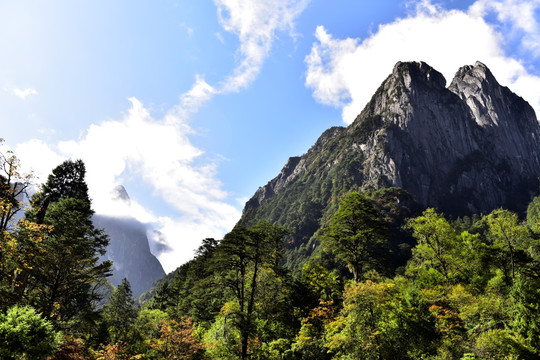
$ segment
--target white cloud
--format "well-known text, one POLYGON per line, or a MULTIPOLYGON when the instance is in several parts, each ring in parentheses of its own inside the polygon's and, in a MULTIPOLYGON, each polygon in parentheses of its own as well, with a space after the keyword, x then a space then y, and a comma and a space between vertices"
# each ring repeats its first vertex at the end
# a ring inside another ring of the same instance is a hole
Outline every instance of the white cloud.
POLYGON ((466 12, 455 10, 444 10, 425 0, 417 4, 415 15, 380 26, 374 34, 365 39, 335 39, 322 27, 318 27, 315 35, 317 40, 306 60, 307 68, 306 85, 312 88, 314 96, 320 102, 342 108, 342 118, 345 123, 351 123, 360 112, 378 87, 390 72, 397 61, 424 61, 443 73, 449 83, 456 72, 462 65, 473 64, 478 60, 485 63, 492 71, 500 83, 507 86, 530 102, 540 115, 540 94, 536 89, 540 88, 540 78, 530 74, 519 61, 505 56, 502 48, 503 36, 494 25, 490 24, 484 20, 485 11, 477 2, 466 12))
POLYGON ((38 93, 35 89, 31 88, 22 89, 16 88, 14 90, 13 88, 13 93, 18 97, 23 100, 32 95, 37 95, 38 93))
POLYGON ((197 112, 202 105, 209 100, 210 100, 213 95, 216 94, 216 89, 210 85, 200 76, 196 76, 196 80, 191 89, 187 92, 181 95, 180 100, 180 104, 176 109, 180 118, 184 119, 190 115, 188 114, 197 112))
POLYGON ((242 57, 242 61, 229 77, 220 84, 221 92, 227 93, 238 91, 251 83, 259 72, 262 65, 269 53, 275 36, 275 32, 279 30, 289 30, 292 34, 294 27, 294 21, 308 4, 309 0, 213 0, 217 7, 220 21, 225 30, 236 34, 240 41, 239 53, 242 57))
MULTIPOLYGON (((52 148, 36 139, 19 145, 17 151, 25 164, 33 167, 45 178, 52 168, 67 158, 81 158, 87 166, 87 180, 96 213, 130 216, 149 224, 161 233, 155 244, 166 245, 170 250, 157 255, 166 271, 170 271, 193 257, 193 253, 205 236, 219 238, 229 231, 240 218, 242 204, 234 205, 235 200, 230 200, 217 177, 216 163, 201 161, 203 151, 192 145, 188 137, 193 131, 186 121, 190 114, 195 112, 215 95, 239 91, 247 86, 255 79, 270 51, 276 32, 286 30, 293 35, 293 21, 307 5, 308 0, 215 0, 221 24, 225 30, 238 36, 240 43, 238 52, 240 59, 238 66, 231 71, 231 75, 215 85, 208 84, 201 76, 197 76, 190 90, 181 95, 179 104, 170 110, 162 120, 153 119, 144 106, 135 98, 130 99, 133 106, 121 121, 109 121, 91 125, 79 140, 59 142, 52 148), (176 211, 177 216, 166 216, 154 213, 145 208, 132 197, 130 205, 110 199, 110 192, 113 187, 131 178, 140 178, 152 188, 153 195, 166 202, 176 211)), ((224 40, 218 32, 218 40, 224 40)), ((188 28, 188 34, 192 34, 192 29, 188 28)))
POLYGON ((215 34, 216 38, 221 42, 219 43, 225 44, 225 40, 220 32, 216 32, 215 34))
MULTIPOLYGON (((191 89, 181 96, 179 105, 174 110, 176 114, 184 118, 195 112, 215 95, 237 92, 246 87, 254 81, 270 51, 277 31, 288 31, 294 37, 294 21, 306 7, 310 0, 214 0, 218 13, 220 23, 225 30, 238 36, 240 44, 238 52, 240 60, 238 66, 232 70, 230 75, 213 86, 207 83, 200 75, 196 75, 196 80, 191 89)), ((216 36, 220 42, 224 43, 224 37, 218 32, 216 36)))
POLYGON ((28 172, 32 171, 36 177, 35 181, 39 184, 44 183, 53 168, 66 159, 60 155, 48 145, 42 141, 37 139, 33 139, 18 145, 15 148, 15 153, 20 161, 24 171, 28 172))
POLYGON ((500 23, 509 27, 511 31, 509 36, 517 36, 521 38, 521 44, 525 49, 529 51, 536 57, 540 56, 540 25, 538 21, 538 13, 540 9, 540 0, 506 0, 502 1, 484 0, 478 0, 469 8, 469 13, 473 16, 484 17, 491 12, 495 13, 500 23))
POLYGON ((228 203, 228 194, 222 190, 222 185, 216 177, 216 166, 212 163, 197 164, 203 152, 191 144, 188 135, 193 132, 181 119, 170 114, 163 120, 155 120, 137 99, 131 98, 132 107, 122 120, 105 122, 91 126, 80 140, 60 142, 53 148, 38 140, 32 140, 17 146, 16 151, 23 164, 33 167, 43 181, 53 168, 66 158, 81 159, 85 162, 87 170, 87 180, 96 213, 130 216, 151 225, 163 234, 171 251, 158 255, 166 271, 170 271, 193 257, 193 252, 204 237, 219 237, 230 231, 240 216, 240 210, 228 203), (110 192, 115 184, 122 183, 132 177, 142 179, 153 191, 152 195, 164 201, 175 210, 176 215, 163 216, 150 211, 133 199, 130 206, 111 199, 110 192))

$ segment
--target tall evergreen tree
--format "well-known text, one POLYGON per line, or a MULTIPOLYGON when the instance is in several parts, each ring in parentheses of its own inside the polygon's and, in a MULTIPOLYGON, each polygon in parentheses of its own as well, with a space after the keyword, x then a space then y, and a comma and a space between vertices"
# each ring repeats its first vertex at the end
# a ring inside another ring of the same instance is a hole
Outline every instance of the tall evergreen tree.
POLYGON ((40 192, 33 197, 32 209, 27 212, 27 217, 39 223, 51 226, 52 230, 45 238, 42 245, 44 250, 35 260, 34 265, 27 275, 28 280, 27 293, 35 307, 48 317, 57 321, 68 321, 77 317, 81 318, 95 313, 95 306, 102 296, 98 288, 104 278, 110 275, 111 261, 100 262, 100 256, 104 254, 108 241, 107 235, 93 226, 92 219, 93 212, 88 194, 88 188, 84 180, 85 170, 84 164, 81 160, 73 161, 69 160, 55 168, 40 192))
POLYGON ((130 328, 137 317, 138 313, 134 298, 132 293, 131 286, 128 280, 125 277, 115 290, 111 296, 108 303, 104 308, 104 316, 108 324, 110 337, 113 342, 124 341, 128 334, 130 328))
POLYGON ((47 181, 42 187, 41 191, 35 194, 32 199, 32 208, 26 216, 38 223, 43 223, 45 217, 48 209, 49 205, 62 199, 75 198, 90 204, 91 202, 88 193, 88 187, 85 181, 86 170, 83 160, 78 160, 74 161, 68 160, 56 167, 48 177, 47 181))

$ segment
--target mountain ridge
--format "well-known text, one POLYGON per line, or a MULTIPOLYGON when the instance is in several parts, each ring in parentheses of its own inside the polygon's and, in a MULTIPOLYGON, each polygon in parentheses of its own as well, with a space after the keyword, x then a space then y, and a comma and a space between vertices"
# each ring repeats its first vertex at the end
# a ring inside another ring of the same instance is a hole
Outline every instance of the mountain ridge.
POLYGON ((540 170, 540 128, 533 109, 525 100, 499 84, 489 69, 481 62, 461 67, 446 88, 446 80, 442 74, 424 62, 398 62, 353 123, 347 127, 334 127, 326 130, 304 155, 290 158, 280 173, 257 191, 246 204, 240 223, 248 225, 264 219, 293 227, 295 244, 305 242, 336 208, 337 199, 348 191, 397 187, 403 188, 425 207, 435 207, 455 216, 490 211, 502 205, 522 212, 534 193, 538 192, 540 170))
MULTIPOLYGON (((130 282, 133 296, 137 297, 151 288, 156 280, 160 279, 166 275, 160 262, 151 251, 150 245, 147 233, 148 231, 147 225, 130 216, 116 216, 101 214, 94 214, 93 219, 94 227, 104 229, 110 240, 103 259, 113 261, 112 275, 109 279, 112 285, 117 286, 121 284, 124 277, 130 282)), ((131 203, 130 197, 123 185, 118 185, 111 191, 111 199, 124 205, 129 207, 131 203)))

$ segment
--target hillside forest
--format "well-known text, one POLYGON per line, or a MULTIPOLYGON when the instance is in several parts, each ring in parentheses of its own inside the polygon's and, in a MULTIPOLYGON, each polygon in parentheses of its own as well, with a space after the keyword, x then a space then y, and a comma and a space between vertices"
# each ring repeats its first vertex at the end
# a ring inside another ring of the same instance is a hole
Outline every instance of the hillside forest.
POLYGON ((10 152, 0 154, 0 359, 243 359, 297 359, 308 360, 353 359, 540 359, 540 197, 533 198, 524 215, 500 208, 486 214, 452 218, 434 208, 412 208, 398 200, 405 190, 394 188, 346 193, 336 198, 336 210, 322 222, 304 250, 309 253, 293 264, 284 260, 290 249, 292 230, 284 226, 262 221, 250 226, 238 225, 220 240, 204 238, 193 259, 159 281, 151 290, 134 300, 128 280, 115 288, 108 284, 112 263, 102 260, 109 238, 92 224, 93 212, 85 179, 85 166, 81 160, 62 162, 31 197, 26 196, 35 180, 21 172, 18 159, 10 152))

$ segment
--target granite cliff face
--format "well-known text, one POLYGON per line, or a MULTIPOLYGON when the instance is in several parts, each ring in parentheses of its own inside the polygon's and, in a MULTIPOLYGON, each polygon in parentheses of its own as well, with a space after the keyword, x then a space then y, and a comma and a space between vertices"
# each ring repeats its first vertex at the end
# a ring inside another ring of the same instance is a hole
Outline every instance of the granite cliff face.
MULTIPOLYGON (((96 214, 93 218, 93 223, 96 228, 103 228, 110 238, 104 260, 113 260, 113 275, 108 279, 112 284, 116 286, 120 284, 123 278, 127 278, 131 285, 132 291, 135 297, 139 296, 144 292, 150 289, 155 281, 166 275, 159 261, 151 252, 147 235, 147 229, 144 224, 134 219, 101 215, 96 214)), ((118 186, 113 190, 112 195, 113 199, 128 204, 131 202, 128 194, 123 186, 118 186)))
MULTIPOLYGON (((262 218, 292 226, 298 235, 308 228, 315 228, 315 224, 306 225, 314 216, 319 223, 335 207, 334 203, 344 192, 389 187, 402 187, 424 206, 436 207, 453 215, 460 215, 489 211, 500 206, 507 206, 515 210, 523 210, 533 193, 539 190, 538 179, 540 175, 540 127, 532 107, 520 97, 498 83, 487 67, 481 63, 460 68, 448 88, 442 74, 423 62, 403 63, 399 62, 352 124, 346 128, 337 127, 327 130, 307 153, 300 157, 291 158, 278 176, 256 192, 246 205, 241 222, 249 224, 262 218)), ((309 231, 301 236, 310 237, 309 231)))

